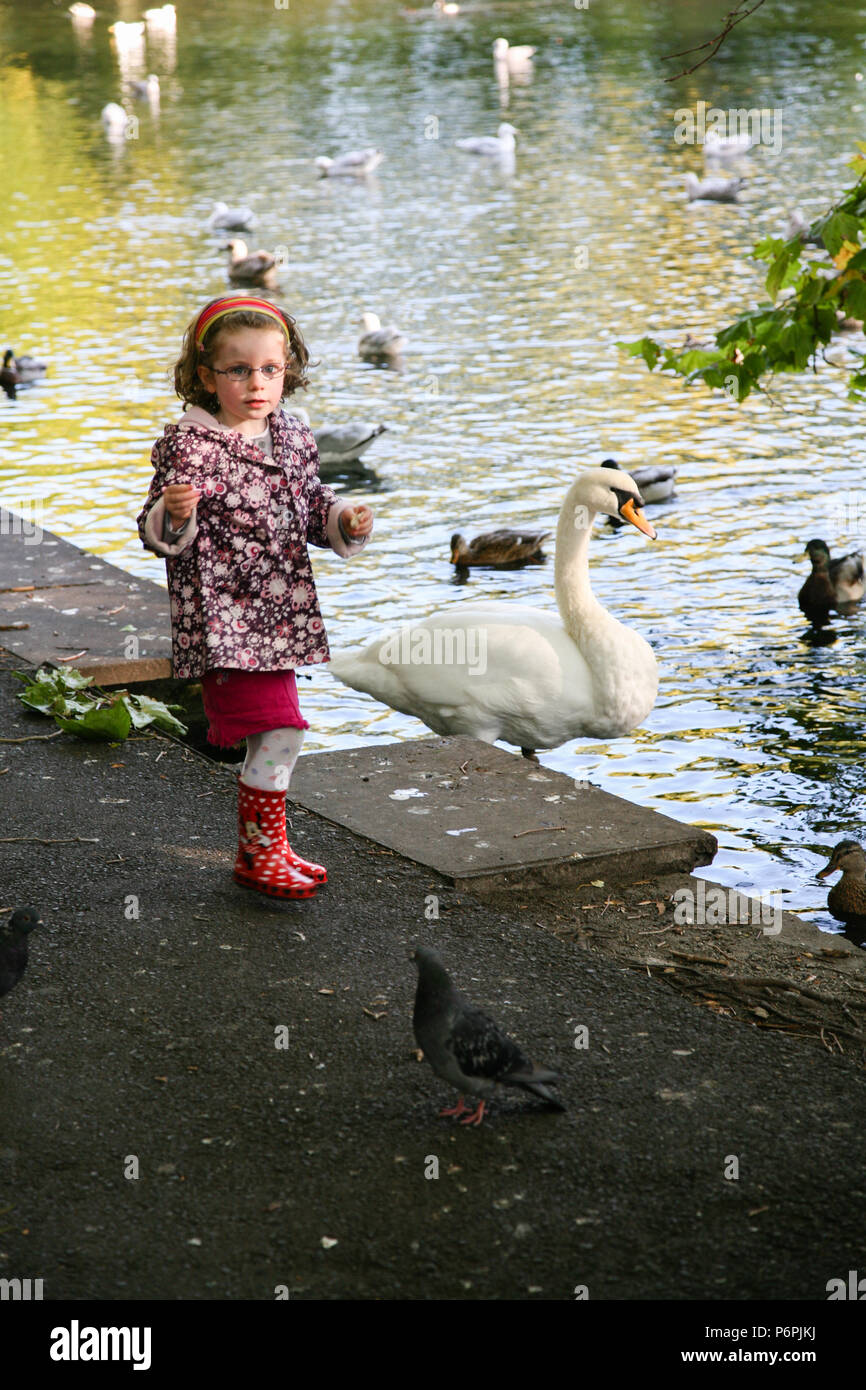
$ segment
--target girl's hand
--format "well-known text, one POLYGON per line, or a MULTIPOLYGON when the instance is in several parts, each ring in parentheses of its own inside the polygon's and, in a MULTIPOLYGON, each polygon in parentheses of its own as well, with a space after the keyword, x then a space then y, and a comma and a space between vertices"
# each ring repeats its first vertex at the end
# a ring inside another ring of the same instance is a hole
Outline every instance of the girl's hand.
POLYGON ((344 509, 340 516, 340 520, 347 535, 356 539, 368 536, 373 530, 373 513, 370 507, 363 504, 344 509))
POLYGON ((194 486, 183 484, 173 484, 165 487, 162 496, 173 530, 178 530, 191 515, 201 494, 194 486))

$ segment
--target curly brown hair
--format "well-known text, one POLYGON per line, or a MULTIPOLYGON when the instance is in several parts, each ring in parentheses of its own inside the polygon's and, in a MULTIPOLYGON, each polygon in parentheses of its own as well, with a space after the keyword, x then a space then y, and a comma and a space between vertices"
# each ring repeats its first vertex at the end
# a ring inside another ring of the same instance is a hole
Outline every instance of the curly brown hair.
MULTIPOLYGON (((199 365, 211 367, 220 336, 241 328, 275 328, 274 320, 269 315, 248 309, 241 309, 216 319, 206 328, 201 347, 196 344, 196 327, 203 311, 227 296, 219 296, 198 312, 185 331, 181 355, 174 367, 174 384, 176 393, 186 405, 198 405, 213 414, 218 407, 218 397, 208 390, 198 376, 199 365)), ((299 388, 306 388, 308 384, 305 369, 309 361, 309 352, 294 319, 276 304, 271 306, 285 324, 288 336, 287 356, 289 365, 284 377, 282 399, 291 395, 299 388)))

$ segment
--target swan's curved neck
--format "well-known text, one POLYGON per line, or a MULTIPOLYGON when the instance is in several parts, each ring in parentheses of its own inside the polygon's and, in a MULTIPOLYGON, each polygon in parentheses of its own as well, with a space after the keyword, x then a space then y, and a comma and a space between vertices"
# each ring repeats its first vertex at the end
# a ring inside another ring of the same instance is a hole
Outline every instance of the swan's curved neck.
POLYGON ((585 636, 588 629, 604 627, 611 617, 594 596, 590 585, 588 565, 588 548, 592 525, 596 513, 575 495, 579 488, 573 486, 566 499, 558 520, 555 556, 555 589, 558 608, 564 624, 572 637, 585 636))

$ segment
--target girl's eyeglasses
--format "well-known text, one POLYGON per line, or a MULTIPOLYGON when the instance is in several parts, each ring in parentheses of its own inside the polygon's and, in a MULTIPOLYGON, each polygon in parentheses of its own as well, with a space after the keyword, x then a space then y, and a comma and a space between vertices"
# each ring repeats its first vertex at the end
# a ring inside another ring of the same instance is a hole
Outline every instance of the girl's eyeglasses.
POLYGON ((257 368, 241 365, 237 365, 227 369, 221 369, 211 368, 214 374, 225 375, 231 380, 237 382, 246 382, 254 371, 259 371, 267 380, 271 380, 285 373, 289 364, 285 363, 280 365, 270 364, 257 368))

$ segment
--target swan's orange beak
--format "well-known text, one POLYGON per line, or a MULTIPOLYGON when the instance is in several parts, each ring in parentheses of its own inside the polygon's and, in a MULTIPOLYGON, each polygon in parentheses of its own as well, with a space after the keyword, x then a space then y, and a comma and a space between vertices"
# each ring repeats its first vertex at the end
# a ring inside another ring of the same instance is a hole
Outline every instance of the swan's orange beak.
POLYGON ((619 510, 621 517, 629 522, 651 539, 656 539, 658 534, 648 521, 642 511, 636 504, 633 498, 628 498, 619 510))

